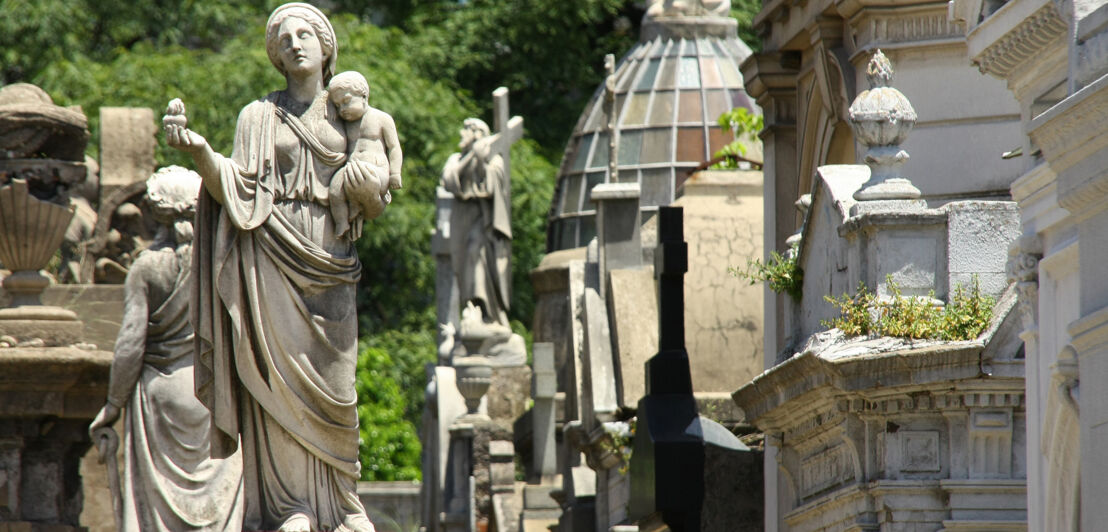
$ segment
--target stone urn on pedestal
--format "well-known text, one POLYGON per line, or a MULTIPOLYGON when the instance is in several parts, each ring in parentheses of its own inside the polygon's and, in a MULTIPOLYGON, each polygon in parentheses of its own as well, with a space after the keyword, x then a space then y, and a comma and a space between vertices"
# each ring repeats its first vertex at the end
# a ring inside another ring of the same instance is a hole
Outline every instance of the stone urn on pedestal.
POLYGON ((55 346, 70 345, 80 341, 82 327, 73 311, 42 305, 41 294, 51 281, 42 271, 59 248, 75 211, 69 200, 68 189, 85 178, 84 149, 88 139, 87 120, 80 110, 56 106, 45 92, 33 85, 15 84, 0 90, 0 266, 12 272, 3 278, 3 288, 11 298, 8 308, 0 309, 0 343, 11 345, 36 345, 55 346))
POLYGON ((458 357, 454 359, 453 364, 456 372, 457 386, 461 394, 464 398, 467 409, 466 419, 475 417, 488 418, 485 414, 479 412, 480 404, 482 399, 490 387, 492 378, 492 367, 486 356, 474 356, 458 357))
POLYGON ((90 447, 88 426, 106 397, 112 354, 82 343, 82 323, 72 311, 43 305, 41 295, 52 279, 41 271, 59 248, 73 213, 67 190, 85 178, 84 152, 88 137, 86 116, 78 109, 55 106, 45 92, 31 84, 13 84, 0 89, 0 267, 10 271, 1 282, 9 302, 0 311, 0 530, 74 532, 85 529, 78 523, 83 504, 83 486, 79 462, 90 447))
POLYGON ((900 168, 910 157, 901 147, 917 119, 917 114, 904 94, 890 86, 894 74, 890 61, 881 51, 877 50, 869 62, 866 76, 871 88, 859 94, 849 108, 849 118, 855 137, 866 149, 864 160, 871 170, 870 179, 852 196, 859 201, 886 200, 918 200, 922 193, 907 179, 901 176, 900 168))

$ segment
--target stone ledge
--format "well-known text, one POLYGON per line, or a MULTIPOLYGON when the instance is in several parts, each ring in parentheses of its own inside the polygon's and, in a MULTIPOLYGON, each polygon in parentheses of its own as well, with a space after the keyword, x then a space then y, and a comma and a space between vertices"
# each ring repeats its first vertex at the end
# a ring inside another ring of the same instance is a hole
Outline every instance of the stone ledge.
POLYGON ((981 72, 1001 79, 1005 79, 1054 40, 1061 40, 1066 34, 1067 24, 1059 15, 1053 3, 1049 1, 1014 1, 1004 5, 967 35, 970 56, 981 72))
POLYGON ((1058 175, 1058 203, 1081 220, 1083 212, 1089 211, 1102 204, 1100 200, 1108 191, 1108 175, 1102 171, 1104 161, 1108 154, 1108 136, 1073 134, 1079 132, 1095 131, 1108 121, 1108 76, 1103 76, 1048 110, 1032 121, 1028 127, 1028 134, 1042 150, 1044 156, 1058 175))
POLYGON ((105 351, 77 349, 73 347, 21 348, 0 348, 0 416, 30 417, 51 415, 66 418, 93 418, 104 403, 108 384, 113 353, 105 351))

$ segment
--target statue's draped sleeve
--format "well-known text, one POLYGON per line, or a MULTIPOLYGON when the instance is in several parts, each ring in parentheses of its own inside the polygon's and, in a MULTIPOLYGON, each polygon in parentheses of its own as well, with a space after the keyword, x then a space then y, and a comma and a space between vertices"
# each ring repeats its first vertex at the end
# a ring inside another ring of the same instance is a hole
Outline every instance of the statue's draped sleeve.
POLYGON ((237 413, 237 384, 232 361, 228 355, 233 347, 232 332, 222 310, 216 281, 223 265, 218 260, 226 257, 238 230, 251 230, 261 225, 273 210, 273 187, 263 179, 265 175, 276 171, 274 152, 275 139, 274 108, 272 96, 252 103, 243 109, 238 118, 231 158, 219 157, 219 171, 223 202, 218 202, 202 186, 197 208, 193 265, 193 302, 191 313, 196 334, 194 339, 197 358, 195 369, 197 398, 213 413, 213 455, 224 456, 233 453, 239 428, 237 413))

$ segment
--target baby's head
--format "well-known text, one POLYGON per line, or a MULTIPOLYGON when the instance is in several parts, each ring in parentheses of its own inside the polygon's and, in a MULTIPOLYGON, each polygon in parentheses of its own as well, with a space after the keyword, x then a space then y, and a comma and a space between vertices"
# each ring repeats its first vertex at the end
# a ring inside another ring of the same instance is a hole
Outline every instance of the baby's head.
POLYGON ((355 71, 346 71, 333 76, 329 85, 329 96, 343 120, 351 121, 360 120, 368 109, 368 102, 369 88, 367 80, 359 73, 355 71))

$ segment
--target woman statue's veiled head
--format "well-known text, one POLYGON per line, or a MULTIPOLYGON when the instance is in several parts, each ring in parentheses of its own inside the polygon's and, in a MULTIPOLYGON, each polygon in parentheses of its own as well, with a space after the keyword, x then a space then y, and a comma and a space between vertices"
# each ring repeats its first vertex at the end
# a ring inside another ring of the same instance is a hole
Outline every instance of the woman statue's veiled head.
POLYGON ((323 78, 323 83, 326 87, 335 71, 337 49, 334 30, 326 16, 314 6, 304 3, 289 3, 276 8, 270 16, 266 26, 266 49, 269 58, 276 68, 284 75, 288 74, 280 56, 280 41, 278 37, 278 31, 285 20, 290 17, 295 17, 303 20, 312 26, 317 36, 324 55, 323 78))

